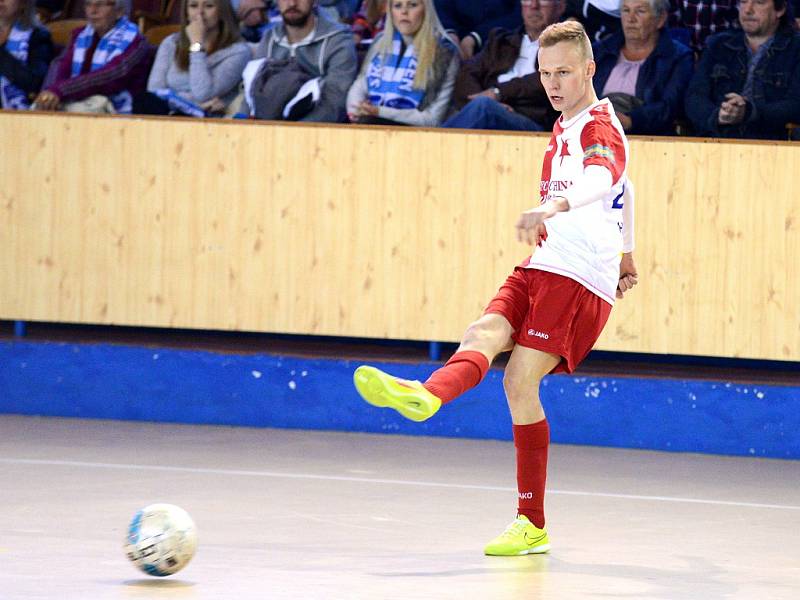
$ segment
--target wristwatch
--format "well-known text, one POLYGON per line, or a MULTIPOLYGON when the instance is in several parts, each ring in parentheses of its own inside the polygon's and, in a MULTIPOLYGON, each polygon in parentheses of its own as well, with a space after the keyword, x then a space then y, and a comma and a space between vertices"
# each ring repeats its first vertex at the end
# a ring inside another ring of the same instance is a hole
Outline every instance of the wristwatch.
POLYGON ((195 53, 197 52, 201 52, 205 50, 203 46, 200 42, 194 42, 190 44, 189 48, 189 52, 195 53))
POLYGON ((491 90, 495 96, 496 101, 500 101, 501 95, 500 89, 497 87, 492 87, 491 90))

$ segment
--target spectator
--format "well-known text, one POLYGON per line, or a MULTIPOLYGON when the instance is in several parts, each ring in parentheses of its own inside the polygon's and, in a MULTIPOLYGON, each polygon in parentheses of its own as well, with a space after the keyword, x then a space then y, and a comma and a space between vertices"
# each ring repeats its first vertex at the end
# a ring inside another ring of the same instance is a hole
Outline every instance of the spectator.
POLYGON ((334 22, 349 22, 353 15, 353 3, 349 0, 319 0, 319 14, 334 22))
POLYGON ((432 0, 392 0, 389 5, 389 15, 385 30, 370 48, 359 76, 351 87, 347 97, 347 112, 352 121, 363 123, 401 124, 419 126, 438 126, 444 117, 451 98, 459 66, 458 51, 444 30, 436 13, 432 0))
POLYGON ((231 3, 239 23, 240 33, 245 40, 250 43, 257 44, 270 24, 270 0, 233 0, 231 3))
POLYGON ((466 60, 473 57, 482 48, 490 33, 493 29, 500 28, 507 30, 515 30, 522 26, 522 22, 518 0, 435 0, 435 7, 443 25, 447 31, 459 45, 462 58, 466 60))
POLYGON ((127 17, 128 7, 127 0, 86 0, 84 5, 88 24, 75 30, 68 46, 52 65, 42 92, 35 99, 36 108, 43 110, 57 110, 63 102, 66 110, 86 110, 94 112, 109 112, 130 113, 132 109, 132 95, 144 90, 151 59, 151 48, 135 26, 127 17), (102 104, 94 104, 88 99, 95 96, 106 99, 102 104))
POLYGON ((39 92, 54 53, 52 40, 49 31, 35 24, 35 2, 31 0, 0 0, 0 108, 23 110, 30 108, 31 99, 39 92))
POLYGON ((351 26, 354 36, 356 44, 369 43, 385 28, 387 2, 384 0, 364 0, 354 17, 351 26))
POLYGON ((600 96, 609 98, 627 134, 675 134, 674 122, 682 112, 682 104, 693 70, 693 54, 688 47, 672 40, 665 27, 670 0, 622 0, 622 32, 593 45, 596 67, 594 84, 600 96))
POLYGON ((280 104, 276 113, 284 118, 321 122, 339 122, 345 119, 345 101, 348 89, 356 74, 357 66, 355 47, 351 32, 347 26, 329 21, 314 10, 315 0, 278 0, 278 5, 283 21, 268 30, 255 50, 256 59, 249 62, 244 72, 245 88, 245 99, 240 110, 242 114, 257 118, 280 118, 260 110, 262 103, 257 100, 256 92, 266 91, 275 97, 266 99, 267 103, 280 104), (287 109, 299 98, 294 94, 303 92, 306 86, 291 90, 286 103, 279 101, 280 94, 286 91, 280 77, 274 77, 274 73, 302 75, 311 83, 315 83, 309 109, 300 116, 287 109), (265 73, 273 73, 273 79, 280 83, 276 86, 262 85, 265 73))
POLYGON ((619 0, 568 0, 564 18, 577 20, 583 24, 590 39, 593 43, 605 39, 621 30, 620 13, 621 4, 619 0))
MULTIPOLYGON (((688 31, 690 47, 698 54, 704 49, 706 40, 710 35, 737 27, 737 0, 670 0, 671 8, 668 21, 668 25, 671 29, 688 31)), ((679 32, 672 32, 675 37, 681 36, 679 32)))
POLYGON ((244 68, 251 56, 250 48, 242 40, 229 0, 183 0, 181 8, 181 30, 165 38, 159 47, 147 86, 148 91, 134 98, 134 112, 140 114, 183 114, 191 116, 222 115, 237 94, 244 68))
POLYGON ((786 123, 800 121, 800 35, 792 29, 786 10, 786 0, 740 0, 739 19, 742 29, 727 31, 711 37, 694 74, 686 98, 686 112, 698 134, 719 137, 732 137, 774 139, 786 139, 786 123))
POLYGON ((537 70, 538 37, 546 27, 559 20, 565 9, 564 0, 521 0, 523 27, 514 32, 493 30, 486 45, 479 55, 462 66, 457 79, 453 104, 458 112, 444 123, 444 127, 476 129, 493 129, 523 131, 538 131, 551 128, 558 114, 554 111, 540 80, 537 70))

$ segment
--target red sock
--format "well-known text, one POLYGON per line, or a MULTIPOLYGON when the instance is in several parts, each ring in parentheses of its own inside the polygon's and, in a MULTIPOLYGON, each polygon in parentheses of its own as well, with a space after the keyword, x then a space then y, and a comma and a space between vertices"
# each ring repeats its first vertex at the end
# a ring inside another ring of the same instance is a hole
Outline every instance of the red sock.
POLYGON ((448 402, 479 384, 489 369, 489 361, 482 353, 474 351, 461 351, 454 354, 443 367, 435 371, 422 386, 436 396, 444 403, 448 402))
POLYGON ((517 477, 519 496, 519 503, 518 514, 526 516, 536 527, 543 528, 545 523, 544 510, 544 499, 547 465, 549 438, 549 427, 546 419, 536 423, 524 425, 513 425, 513 436, 516 449, 517 465, 517 477))

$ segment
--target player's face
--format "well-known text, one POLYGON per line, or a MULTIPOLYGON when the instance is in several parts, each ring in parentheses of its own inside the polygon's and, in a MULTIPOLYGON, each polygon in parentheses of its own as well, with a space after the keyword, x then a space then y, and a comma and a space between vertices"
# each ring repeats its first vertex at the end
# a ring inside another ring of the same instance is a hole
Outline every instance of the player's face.
POLYGON ((422 25, 425 15, 425 6, 423 0, 392 0, 390 3, 391 16, 393 25, 401 35, 412 36, 418 32, 422 25))
POLYGON ((622 26, 626 42, 630 41, 654 43, 658 36, 658 31, 665 23, 667 16, 666 12, 659 17, 655 16, 649 0, 623 0, 621 11, 621 18, 622 26))
POLYGON ((784 13, 786 9, 776 10, 773 0, 740 0, 739 5, 739 20, 742 28, 747 35, 759 37, 771 36, 777 30, 780 18, 784 13))
POLYGON ((591 103, 593 96, 593 89, 591 83, 591 79, 595 71, 595 64, 593 60, 584 58, 576 44, 564 41, 549 47, 541 47, 538 54, 540 79, 554 109, 562 112, 565 119, 569 119, 591 103))

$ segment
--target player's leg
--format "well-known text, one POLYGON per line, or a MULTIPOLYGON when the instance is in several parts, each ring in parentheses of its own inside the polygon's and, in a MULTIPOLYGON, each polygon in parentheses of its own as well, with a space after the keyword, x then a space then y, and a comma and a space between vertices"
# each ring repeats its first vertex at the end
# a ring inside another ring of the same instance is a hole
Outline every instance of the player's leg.
POLYGON ((485 554, 507 556, 548 552, 550 546, 548 537, 544 527, 544 498, 549 440, 549 429, 539 397, 539 389, 542 378, 553 370, 561 361, 561 356, 518 345, 512 351, 504 376, 504 387, 512 418, 513 433, 516 452, 519 507, 518 516, 501 535, 489 542, 485 549, 485 554))
POLYGON ((467 328, 457 351, 444 366, 433 373, 424 383, 400 379, 371 366, 359 366, 354 373, 354 383, 359 393, 367 402, 376 406, 393 408, 411 420, 422 421, 436 413, 443 403, 447 403, 480 383, 497 354, 512 347, 512 326, 504 316, 494 313, 485 314, 467 328))
POLYGON ((354 383, 361 396, 369 403, 381 407, 391 407, 410 419, 417 421, 425 420, 434 414, 440 407, 480 383, 496 355, 503 351, 511 349, 513 345, 512 337, 519 328, 528 312, 529 304, 530 274, 527 270, 517 268, 506 280, 496 295, 490 302, 483 316, 471 324, 466 330, 457 351, 444 366, 433 373, 425 382, 400 380, 372 366, 361 366, 354 372, 354 383))

